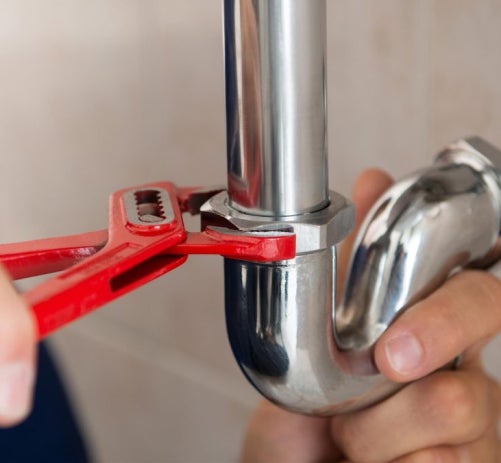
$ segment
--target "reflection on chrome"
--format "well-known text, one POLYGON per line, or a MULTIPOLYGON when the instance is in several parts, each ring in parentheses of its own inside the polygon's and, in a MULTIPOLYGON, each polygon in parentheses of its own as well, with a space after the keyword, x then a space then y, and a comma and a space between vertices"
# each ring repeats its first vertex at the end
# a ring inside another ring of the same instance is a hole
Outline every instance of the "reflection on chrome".
POLYGON ((441 153, 432 167, 421 171, 397 183, 384 194, 369 213, 357 237, 341 305, 334 311, 335 248, 298 255, 295 259, 277 264, 259 264, 230 260, 226 260, 226 311, 229 337, 234 353, 245 375, 264 396, 288 409, 305 413, 324 415, 362 408, 385 398, 402 386, 390 382, 377 372, 372 359, 373 345, 398 313, 436 288, 452 273, 466 266, 485 266, 497 259, 500 251, 501 197, 501 152, 476 137, 458 142, 441 153))
POLYGON ((304 413, 326 415, 361 408, 383 399, 400 387, 378 374, 372 359, 373 345, 399 312, 437 287, 452 272, 467 265, 485 265, 498 254, 501 217, 500 183, 501 153, 477 138, 461 141, 442 152, 434 166, 413 175, 391 187, 370 213, 358 237, 341 304, 336 311, 336 247, 353 226, 353 207, 347 199, 329 190, 327 170, 326 103, 326 4, 325 0, 224 0, 228 183, 228 191, 211 198, 202 209, 203 223, 245 230, 295 230, 297 258, 284 262, 265 264, 225 259, 226 318, 229 338, 238 363, 250 382, 267 398, 288 409, 304 413))
POLYGON ((481 266, 493 259, 498 251, 501 210, 501 198, 496 156, 487 157, 496 151, 477 138, 459 143, 440 154, 434 166, 413 175, 395 185, 379 199, 366 220, 356 242, 342 304, 336 314, 336 330, 338 345, 345 350, 359 350, 366 346, 371 346, 399 311, 421 299, 439 285, 454 271, 466 266, 481 266))

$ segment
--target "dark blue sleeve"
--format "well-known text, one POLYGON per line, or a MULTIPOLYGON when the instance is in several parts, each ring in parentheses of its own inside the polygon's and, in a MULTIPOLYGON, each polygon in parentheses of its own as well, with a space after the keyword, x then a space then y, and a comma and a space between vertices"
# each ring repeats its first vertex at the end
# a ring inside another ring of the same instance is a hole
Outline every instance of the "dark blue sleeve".
POLYGON ((86 463, 90 462, 89 455, 86 446, 57 369, 46 345, 41 342, 38 357, 38 375, 36 385, 33 411, 29 417, 21 424, 15 427, 6 429, 0 429, 0 462, 5 463, 86 463))

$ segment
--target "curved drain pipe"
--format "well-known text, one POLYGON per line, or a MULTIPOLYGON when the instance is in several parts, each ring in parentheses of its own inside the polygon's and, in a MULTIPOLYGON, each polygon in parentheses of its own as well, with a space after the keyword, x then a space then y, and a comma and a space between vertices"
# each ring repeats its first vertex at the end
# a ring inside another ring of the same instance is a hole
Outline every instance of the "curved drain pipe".
POLYGON ((244 230, 294 230, 297 238, 297 257, 289 261, 266 264, 225 259, 225 296, 227 327, 231 346, 241 369, 257 390, 270 400, 290 410, 308 414, 327 415, 362 408, 384 398, 401 387, 379 375, 372 362, 372 346, 398 313, 432 290, 457 268, 489 261, 498 252, 501 217, 501 153, 478 139, 462 141, 442 152, 434 166, 395 184, 379 201, 369 215, 357 241, 341 307, 335 309, 336 247, 353 226, 353 208, 349 201, 328 189, 327 166, 325 70, 325 0, 224 0, 228 169, 228 191, 212 198, 202 209, 203 224, 221 224, 244 230))

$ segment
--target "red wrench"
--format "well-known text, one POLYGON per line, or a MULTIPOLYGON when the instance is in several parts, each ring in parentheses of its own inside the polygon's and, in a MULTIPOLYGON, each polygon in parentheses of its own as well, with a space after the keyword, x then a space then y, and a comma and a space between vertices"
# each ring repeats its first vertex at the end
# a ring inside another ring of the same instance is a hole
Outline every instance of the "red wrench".
POLYGON ((114 193, 110 197, 108 230, 98 231, 63 237, 0 245, 0 260, 14 279, 18 279, 60 271, 62 272, 22 295, 33 309, 38 327, 38 337, 42 338, 58 328, 178 267, 186 261, 189 254, 217 254, 231 258, 258 261, 290 260, 295 254, 295 234, 287 232, 274 232, 256 233, 209 227, 201 232, 187 232, 184 227, 182 215, 195 200, 197 195, 208 196, 206 189, 180 188, 169 182, 159 182, 121 190, 114 193))

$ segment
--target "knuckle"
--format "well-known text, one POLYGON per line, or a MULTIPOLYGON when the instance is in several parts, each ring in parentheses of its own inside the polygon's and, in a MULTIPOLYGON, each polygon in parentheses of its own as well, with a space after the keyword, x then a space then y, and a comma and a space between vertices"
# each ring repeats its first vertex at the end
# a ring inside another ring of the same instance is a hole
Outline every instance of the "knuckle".
POLYGON ((342 417, 334 417, 331 422, 331 431, 334 441, 348 460, 360 463, 365 463, 370 461, 367 457, 371 455, 369 444, 364 437, 366 434, 363 430, 354 425, 354 423, 349 418, 340 416, 342 417))
POLYGON ((446 429, 452 443, 465 439, 472 439, 478 437, 484 429, 484 424, 481 418, 480 408, 477 403, 477 396, 473 387, 459 375, 451 374, 445 374, 436 378, 430 391, 428 391, 429 400, 428 405, 433 422, 436 428, 442 430, 446 429))

